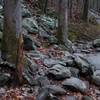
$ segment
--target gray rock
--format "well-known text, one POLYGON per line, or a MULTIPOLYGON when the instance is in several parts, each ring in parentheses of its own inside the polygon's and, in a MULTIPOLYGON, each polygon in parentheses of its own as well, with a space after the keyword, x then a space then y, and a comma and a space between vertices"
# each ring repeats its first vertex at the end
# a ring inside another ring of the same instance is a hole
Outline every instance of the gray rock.
POLYGON ((72 57, 70 56, 64 56, 61 60, 65 63, 66 63, 67 68, 68 66, 73 67, 74 66, 74 62, 72 57))
POLYGON ((95 84, 100 86, 100 70, 96 70, 98 71, 95 71, 93 77, 92 75, 92 80, 95 84))
POLYGON ((37 64, 33 61, 32 61, 28 58, 26 58, 24 62, 25 62, 24 73, 23 74, 24 78, 28 81, 29 84, 33 85, 34 84, 33 79, 34 81, 33 75, 37 72, 38 68, 37 64))
POLYGON ((44 29, 40 26, 39 27, 39 36, 45 39, 49 39, 50 37, 50 35, 48 31, 44 29))
POLYGON ((31 13, 26 6, 22 4, 22 17, 31 17, 31 13))
POLYGON ((40 91, 36 99, 37 100, 47 100, 47 99, 49 95, 49 93, 47 89, 44 90, 44 89, 41 91, 40 91))
POLYGON ((44 87, 42 87, 48 90, 50 94, 51 93, 55 95, 62 95, 66 94, 66 91, 62 88, 60 86, 54 85, 48 85, 44 87))
POLYGON ((90 54, 86 56, 86 57, 89 63, 90 62, 94 67, 94 71, 99 70, 100 70, 100 53, 96 53, 94 54, 90 54))
POLYGON ((0 86, 4 86, 5 85, 9 82, 10 78, 10 74, 2 73, 0 73, 0 86))
POLYGON ((38 60, 42 60, 48 57, 49 56, 47 56, 36 50, 32 51, 28 53, 27 54, 27 55, 29 58, 34 57, 34 59, 38 60))
POLYGON ((64 57, 62 59, 66 64, 68 66, 73 66, 74 64, 74 56, 67 51, 64 51, 64 57))
POLYGON ((66 100, 77 100, 75 96, 68 96, 67 95, 66 100))
POLYGON ((44 61, 43 61, 45 66, 49 68, 50 68, 54 65, 58 64, 67 65, 65 63, 59 60, 57 60, 49 58, 50 59, 44 59, 44 61))
POLYGON ((36 19, 37 18, 30 17, 32 18, 27 18, 23 19, 23 28, 24 28, 29 32, 35 33, 33 32, 37 33, 39 30, 38 29, 38 25, 36 19))
POLYGON ((79 69, 73 67, 69 67, 70 70, 73 77, 77 77, 78 79, 79 75, 79 69))
POLYGON ((48 41, 50 44, 57 44, 58 43, 58 39, 57 41, 56 37, 53 36, 49 36, 48 41))
POLYGON ((97 39, 93 41, 93 46, 96 47, 100 47, 100 39, 97 39))
POLYGON ((43 88, 43 89, 40 90, 38 95, 37 96, 36 100, 59 100, 57 97, 50 93, 49 93, 48 89, 43 88))
POLYGON ((40 16, 40 19, 42 23, 43 24, 49 29, 53 29, 57 27, 58 25, 58 24, 57 20, 54 19, 47 16, 40 16))
POLYGON ((48 69, 48 74, 53 75, 55 79, 62 79, 66 78, 71 77, 71 73, 69 69, 63 66, 64 65, 56 64, 58 65, 54 65, 53 67, 48 69))
POLYGON ((63 80, 63 83, 62 83, 64 87, 73 89, 78 90, 81 92, 85 92, 87 88, 86 84, 81 80, 77 78, 72 77, 68 79, 67 78, 64 82, 63 80))
POLYGON ((78 55, 75 55, 75 59, 74 59, 77 67, 80 71, 83 75, 84 74, 89 75, 87 76, 93 75, 93 68, 91 64, 87 61, 88 60, 83 57, 78 55))
POLYGON ((95 25, 97 25, 99 23, 97 19, 98 19, 97 13, 96 15, 94 12, 93 12, 89 10, 88 16, 89 22, 95 25))
POLYGON ((26 62, 25 66, 28 67, 30 67, 32 72, 36 72, 38 69, 38 67, 36 63, 28 58, 26 58, 26 62))
POLYGON ((38 86, 39 85, 41 87, 45 86, 50 84, 50 82, 46 76, 41 76, 37 77, 34 81, 35 84, 36 82, 38 86))
POLYGON ((82 100, 93 100, 91 97, 87 96, 83 96, 82 100))

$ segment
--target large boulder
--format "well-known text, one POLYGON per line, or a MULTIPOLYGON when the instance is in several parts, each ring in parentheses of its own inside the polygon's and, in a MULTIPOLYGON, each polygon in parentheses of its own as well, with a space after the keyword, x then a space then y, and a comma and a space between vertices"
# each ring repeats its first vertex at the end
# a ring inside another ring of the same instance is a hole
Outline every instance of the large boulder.
POLYGON ((47 75, 55 76, 52 78, 58 79, 58 80, 71 77, 71 73, 69 69, 68 68, 63 66, 64 65, 57 64, 55 65, 51 68, 49 68, 47 72, 49 74, 47 75))
POLYGON ((68 79, 67 79, 64 81, 62 83, 65 88, 71 89, 75 91, 79 91, 84 93, 85 91, 86 93, 87 88, 86 84, 81 80, 77 78, 72 77, 68 79))

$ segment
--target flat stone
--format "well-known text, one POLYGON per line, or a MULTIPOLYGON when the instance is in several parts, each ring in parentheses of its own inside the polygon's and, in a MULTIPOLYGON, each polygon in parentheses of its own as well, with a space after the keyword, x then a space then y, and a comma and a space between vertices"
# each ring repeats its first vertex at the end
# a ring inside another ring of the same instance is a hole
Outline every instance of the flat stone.
POLYGON ((69 69, 68 68, 63 66, 63 65, 58 64, 56 65, 55 65, 51 68, 48 69, 47 74, 55 76, 52 78, 58 79, 62 79, 71 77, 71 73, 69 69))
POLYGON ((48 85, 44 87, 44 88, 48 89, 49 93, 51 93, 55 95, 62 95, 66 94, 66 92, 62 87, 55 85, 48 85))
POLYGON ((62 82, 62 85, 66 88, 70 87, 71 88, 77 90, 81 92, 86 92, 87 88, 86 84, 81 80, 77 78, 72 77, 68 79, 66 79, 66 80, 62 82))
POLYGON ((44 61, 43 61, 45 66, 49 68, 53 66, 53 65, 60 64, 64 65, 66 63, 59 61, 61 60, 49 59, 44 59, 44 61))
POLYGON ((91 65, 95 66, 96 71, 97 70, 100 70, 100 53, 95 53, 97 54, 90 54, 86 56, 87 59, 90 64, 91 62, 91 65))

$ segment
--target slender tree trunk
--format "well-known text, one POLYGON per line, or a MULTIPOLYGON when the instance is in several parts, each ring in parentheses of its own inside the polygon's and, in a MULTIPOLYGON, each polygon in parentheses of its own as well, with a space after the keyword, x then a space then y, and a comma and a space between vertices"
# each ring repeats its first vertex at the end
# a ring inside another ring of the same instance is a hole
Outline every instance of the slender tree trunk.
POLYGON ((45 0, 44 10, 44 14, 48 13, 47 12, 48 0, 45 0))
POLYGON ((58 23, 59 24, 58 27, 58 32, 57 36, 59 43, 64 45, 69 49, 70 49, 70 45, 71 45, 68 39, 68 0, 59 0, 59 10, 58 23))
POLYGON ((69 0, 69 12, 70 16, 69 16, 71 20, 72 16, 72 0, 69 0))
POLYGON ((2 47, 2 58, 7 61, 15 65, 17 70, 16 70, 18 73, 15 73, 19 75, 19 72, 20 72, 18 67, 18 63, 19 59, 18 61, 19 57, 18 59, 19 55, 18 57, 19 48, 18 48, 19 46, 18 41, 20 37, 22 27, 21 26, 21 0, 4 0, 4 30, 3 34, 2 47))
POLYGON ((82 19, 86 22, 87 22, 88 16, 88 12, 89 4, 89 0, 84 0, 84 4, 83 13, 82 19))

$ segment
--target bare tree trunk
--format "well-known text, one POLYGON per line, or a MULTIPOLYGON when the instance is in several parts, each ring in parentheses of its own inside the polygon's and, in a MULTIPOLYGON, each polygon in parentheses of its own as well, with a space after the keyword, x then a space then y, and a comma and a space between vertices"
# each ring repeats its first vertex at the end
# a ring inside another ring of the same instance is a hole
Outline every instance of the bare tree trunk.
POLYGON ((63 44, 64 45, 69 49, 70 49, 70 45, 71 45, 68 39, 68 0, 59 0, 59 10, 58 23, 59 24, 58 27, 58 32, 57 36, 59 43, 63 44))
MULTIPOLYGON (((18 41, 20 37, 22 27, 21 24, 21 0, 4 0, 4 30, 3 34, 2 47, 2 58, 7 61, 15 65, 16 67, 18 62, 17 62, 19 58, 18 57, 18 45, 19 47, 18 41)), ((19 70, 17 67, 16 69, 18 70, 16 70, 19 74, 19 70)))
POLYGON ((88 16, 88 12, 89 4, 89 0, 84 0, 84 6, 82 19, 86 22, 87 22, 88 16))
POLYGON ((47 12, 48 0, 45 0, 44 10, 44 14, 48 13, 47 12))

